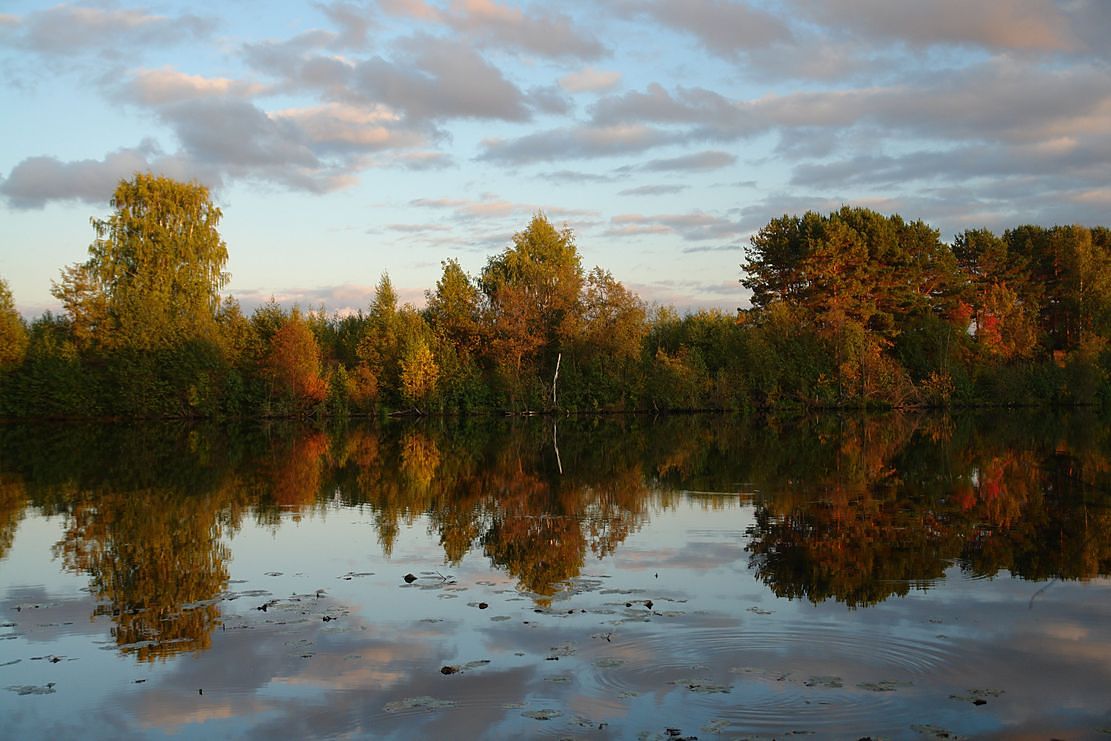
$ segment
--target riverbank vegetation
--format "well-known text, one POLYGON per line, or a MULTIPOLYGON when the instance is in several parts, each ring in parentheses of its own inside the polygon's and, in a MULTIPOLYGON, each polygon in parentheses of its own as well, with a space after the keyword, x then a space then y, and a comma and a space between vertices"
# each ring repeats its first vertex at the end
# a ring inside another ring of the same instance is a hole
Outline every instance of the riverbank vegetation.
POLYGON ((1079 404, 1111 401, 1111 228, 1021 226, 998 233, 969 228, 947 243, 927 224, 857 208, 776 218, 753 236, 744 256, 740 283, 751 292, 751 307, 734 313, 702 311, 682 316, 670 308, 647 305, 603 268, 584 266, 573 235, 539 214, 473 277, 449 258, 423 309, 400 303, 387 273, 382 273, 367 311, 343 317, 320 308, 285 308, 272 301, 247 315, 233 297, 224 295, 228 249, 218 231, 221 214, 204 187, 141 173, 117 187, 109 218, 93 220, 95 236, 86 261, 64 268, 51 290, 64 309, 25 323, 0 277, 0 415, 11 417, 225 417, 551 411, 577 412, 880 406, 895 407, 994 404, 1079 404))

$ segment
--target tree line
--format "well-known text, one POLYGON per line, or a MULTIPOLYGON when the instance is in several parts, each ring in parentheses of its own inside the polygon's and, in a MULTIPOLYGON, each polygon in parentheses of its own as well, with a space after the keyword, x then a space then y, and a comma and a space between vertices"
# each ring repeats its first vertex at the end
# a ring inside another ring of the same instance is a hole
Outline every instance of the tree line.
POLYGON ((12 417, 248 417, 400 413, 581 412, 1050 403, 1071 404, 1111 401, 1111 230, 1105 227, 1021 226, 998 235, 987 229, 968 229, 945 244, 936 228, 857 207, 774 219, 749 240, 740 282, 751 291, 751 308, 737 312, 701 311, 681 316, 669 307, 649 306, 602 267, 585 270, 573 234, 539 214, 473 277, 449 258, 423 309, 400 303, 388 275, 383 272, 367 310, 344 316, 268 302, 247 316, 233 297, 225 296, 227 247, 217 229, 222 215, 204 186, 138 173, 118 185, 108 218, 92 220, 95 237, 86 261, 63 268, 51 291, 64 308, 26 323, 16 311, 8 285, 0 277, 0 415, 12 417))

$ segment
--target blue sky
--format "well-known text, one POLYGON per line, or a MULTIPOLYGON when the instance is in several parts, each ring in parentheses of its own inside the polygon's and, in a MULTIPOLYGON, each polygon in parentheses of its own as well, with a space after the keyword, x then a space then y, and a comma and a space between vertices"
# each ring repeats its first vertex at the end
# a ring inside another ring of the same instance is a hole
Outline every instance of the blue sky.
POLYGON ((232 293, 248 310, 269 298, 344 311, 366 307, 380 273, 388 270, 403 299, 420 304, 450 256, 474 274, 539 210, 574 229, 586 268, 599 264, 646 299, 687 309, 746 305, 739 269, 748 237, 774 216, 855 204, 924 219, 948 238, 965 227, 1003 228, 1022 223, 1111 224, 1111 3, 1100 0, 749 0, 596 0, 592 2, 504 3, 499 0, 398 0, 280 3, 258 1, 55 4, 8 1, 0 11, 0 266, 25 316, 57 307, 48 290, 63 265, 84 260, 92 234, 89 217, 106 215, 114 184, 141 169, 206 183, 223 209, 232 293))

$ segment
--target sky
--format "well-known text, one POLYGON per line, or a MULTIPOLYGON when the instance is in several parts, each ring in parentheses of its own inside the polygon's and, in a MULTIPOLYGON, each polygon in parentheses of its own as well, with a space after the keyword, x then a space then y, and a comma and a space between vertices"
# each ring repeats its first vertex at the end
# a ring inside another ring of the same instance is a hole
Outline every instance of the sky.
POLYGON ((967 227, 1111 223, 1111 3, 1103 0, 567 0, 556 4, 483 0, 347 0, 298 3, 263 0, 57 4, 4 0, 0 15, 0 267, 25 317, 60 308, 49 291, 63 266, 86 259, 92 219, 106 217, 115 184, 141 170, 204 183, 224 213, 220 228, 229 248, 230 292, 249 310, 270 298, 343 313, 366 308, 381 273, 388 272, 402 299, 420 305, 449 257, 474 274, 539 212, 574 231, 585 269, 600 265, 647 301, 687 310, 747 306, 740 273, 748 238, 774 217, 857 205, 926 221, 947 241, 967 227))

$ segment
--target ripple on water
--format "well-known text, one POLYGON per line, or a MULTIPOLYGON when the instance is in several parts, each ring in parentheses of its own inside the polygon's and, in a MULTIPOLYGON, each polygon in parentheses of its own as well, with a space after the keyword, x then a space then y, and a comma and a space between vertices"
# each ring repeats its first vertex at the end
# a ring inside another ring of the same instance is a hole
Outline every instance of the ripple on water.
POLYGON ((595 660, 590 669, 602 695, 630 697, 639 693, 684 692, 683 702, 715 709, 713 714, 733 729, 754 728, 776 731, 810 727, 829 727, 830 722, 866 728, 897 712, 901 693, 913 691, 914 679, 954 662, 959 653, 947 642, 932 636, 887 635, 845 625, 786 622, 772 629, 724 627, 686 629, 681 636, 667 631, 615 634, 604 650, 611 656, 622 656, 622 663, 595 660), (729 692, 696 692, 701 686, 727 688, 729 692), (831 676, 830 667, 837 667, 838 676, 831 676), (696 676, 698 682, 685 681, 696 676))

